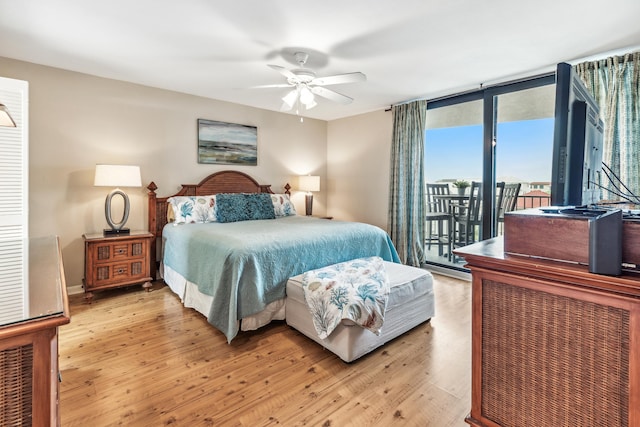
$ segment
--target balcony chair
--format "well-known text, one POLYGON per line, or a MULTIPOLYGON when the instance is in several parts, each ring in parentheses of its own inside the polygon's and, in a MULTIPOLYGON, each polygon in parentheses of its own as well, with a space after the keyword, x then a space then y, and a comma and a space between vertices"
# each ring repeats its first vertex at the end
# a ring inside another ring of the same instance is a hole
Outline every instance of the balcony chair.
POLYGON ((521 183, 511 183, 507 184, 503 183, 498 183, 503 185, 499 187, 497 207, 498 211, 496 216, 497 220, 497 235, 503 235, 504 219, 504 213, 514 211, 517 205, 517 201, 521 187, 521 183))
POLYGON ((438 256, 444 256, 444 248, 449 246, 448 237, 448 227, 451 216, 449 212, 449 201, 437 198, 438 195, 450 195, 449 184, 432 184, 426 183, 426 197, 427 205, 426 220, 427 230, 426 239, 427 250, 431 250, 431 245, 434 244, 438 246, 438 256), (434 224, 438 228, 435 234, 433 228, 434 224))
POLYGON ((451 205, 452 216, 451 245, 453 249, 475 243, 478 239, 480 228, 482 224, 482 219, 481 215, 482 207, 482 182, 472 182, 469 188, 469 195, 465 204, 457 205, 451 205))

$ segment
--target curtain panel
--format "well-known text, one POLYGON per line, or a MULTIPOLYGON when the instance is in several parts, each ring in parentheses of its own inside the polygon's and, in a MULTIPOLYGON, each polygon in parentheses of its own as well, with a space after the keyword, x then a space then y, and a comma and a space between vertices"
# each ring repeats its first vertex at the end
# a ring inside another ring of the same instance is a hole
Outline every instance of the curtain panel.
POLYGON ((425 209, 424 150, 425 127, 427 106, 426 100, 421 100, 393 107, 393 131, 391 153, 391 170, 389 212, 388 212, 390 236, 398 252, 401 262, 405 264, 418 267, 424 262, 425 256, 424 248, 425 238, 425 209))
MULTIPOLYGON (((640 51, 620 56, 616 56, 596 61, 582 63, 575 66, 576 71, 594 97, 599 106, 600 114, 604 124, 604 136, 603 161, 635 195, 640 196, 640 51)), ((603 181, 605 187, 611 187, 610 183, 603 181)), ((605 198, 615 198, 610 195, 604 193, 605 198)))

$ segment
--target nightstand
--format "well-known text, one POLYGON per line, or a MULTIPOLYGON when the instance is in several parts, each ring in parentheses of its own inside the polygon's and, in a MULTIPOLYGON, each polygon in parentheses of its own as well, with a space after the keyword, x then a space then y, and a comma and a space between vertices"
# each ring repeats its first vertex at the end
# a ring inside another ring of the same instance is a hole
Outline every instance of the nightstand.
POLYGON ((151 286, 150 265, 150 250, 153 234, 145 231, 132 231, 129 235, 119 236, 110 236, 106 237, 102 234, 83 234, 85 245, 85 277, 83 281, 86 301, 91 302, 93 291, 108 289, 140 284, 148 291, 151 286))

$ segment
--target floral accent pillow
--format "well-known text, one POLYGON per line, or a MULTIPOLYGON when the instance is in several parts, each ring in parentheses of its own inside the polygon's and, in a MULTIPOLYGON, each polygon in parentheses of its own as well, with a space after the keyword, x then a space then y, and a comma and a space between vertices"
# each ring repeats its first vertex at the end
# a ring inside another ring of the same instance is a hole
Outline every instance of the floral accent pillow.
POLYGON ((289 195, 285 194, 270 194, 273 205, 274 211, 276 217, 280 217, 296 215, 297 213, 293 204, 290 200, 289 195))
POLYGON ((178 224, 187 223, 204 223, 217 221, 217 210, 216 195, 209 196, 176 196, 172 197, 167 200, 172 208, 174 216, 174 223, 178 224))
POLYGON ((269 193, 248 193, 226 194, 220 194, 216 195, 217 207, 217 221, 223 223, 250 220, 271 219, 275 219, 273 204, 269 193))

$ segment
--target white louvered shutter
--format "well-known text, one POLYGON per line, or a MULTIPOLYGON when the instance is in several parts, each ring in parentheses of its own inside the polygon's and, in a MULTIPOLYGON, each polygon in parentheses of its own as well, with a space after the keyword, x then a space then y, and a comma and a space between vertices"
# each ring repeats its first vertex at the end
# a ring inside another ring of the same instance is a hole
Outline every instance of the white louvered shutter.
POLYGON ((28 144, 28 82, 0 77, 0 102, 7 107, 17 127, 0 127, 0 325, 24 319, 28 312, 28 144))

